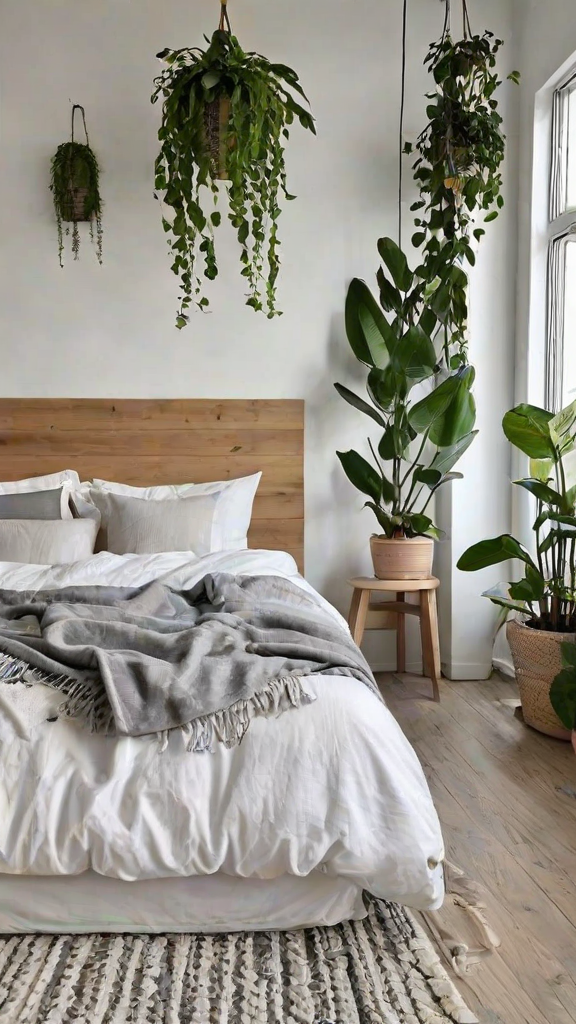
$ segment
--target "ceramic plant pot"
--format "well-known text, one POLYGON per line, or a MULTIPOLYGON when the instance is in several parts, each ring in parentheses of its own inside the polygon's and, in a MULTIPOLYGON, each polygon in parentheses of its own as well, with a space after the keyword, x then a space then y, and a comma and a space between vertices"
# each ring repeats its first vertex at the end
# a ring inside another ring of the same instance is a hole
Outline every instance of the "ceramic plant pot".
POLYGON ((389 539, 378 535, 371 535, 370 544, 375 576, 380 579, 403 580, 422 579, 429 578, 432 574, 432 569, 434 550, 434 541, 426 537, 389 539))
POLYGON ((549 695, 551 685, 555 677, 562 668, 561 643, 569 640, 576 640, 576 634, 558 633, 535 629, 518 620, 510 620, 507 625, 507 637, 511 650, 522 706, 523 720, 529 725, 544 734, 569 741, 572 733, 565 728, 553 709, 549 695))

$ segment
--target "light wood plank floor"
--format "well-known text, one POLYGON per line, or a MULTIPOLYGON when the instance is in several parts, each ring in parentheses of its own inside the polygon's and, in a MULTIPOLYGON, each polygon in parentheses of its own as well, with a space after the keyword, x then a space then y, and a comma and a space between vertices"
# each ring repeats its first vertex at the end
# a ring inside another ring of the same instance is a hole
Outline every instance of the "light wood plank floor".
POLYGON ((403 677, 403 683, 384 673, 378 678, 386 700, 421 759, 442 824, 449 858, 488 888, 488 918, 502 939, 502 948, 476 968, 465 983, 458 979, 458 988, 484 1024, 576 1024, 576 759, 570 745, 530 730, 513 716, 513 703, 518 703, 516 686, 499 678, 477 683, 441 681, 441 704, 433 704, 429 698, 430 683, 418 677, 403 677))

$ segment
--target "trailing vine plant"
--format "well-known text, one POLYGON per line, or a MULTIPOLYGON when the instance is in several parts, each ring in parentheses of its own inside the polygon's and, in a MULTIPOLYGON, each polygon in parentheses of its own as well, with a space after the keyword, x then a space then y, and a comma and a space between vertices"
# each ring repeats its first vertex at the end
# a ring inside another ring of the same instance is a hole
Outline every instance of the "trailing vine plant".
MULTIPOLYGON (((416 142, 417 158, 413 164, 421 198, 410 207, 417 213, 412 244, 422 250, 422 266, 415 272, 424 281, 437 280, 432 307, 441 321, 445 362, 452 370, 467 363, 468 278, 463 264, 475 265, 475 254, 471 244, 471 234, 478 242, 486 230, 475 225, 478 212, 486 212, 485 223, 495 219, 503 205, 501 167, 505 152, 505 138, 501 130, 502 120, 495 95, 501 83, 495 68, 497 55, 503 43, 490 32, 472 34, 465 0, 462 0, 463 39, 453 40, 450 30, 450 0, 446 0, 446 17, 442 39, 431 45, 425 61, 435 82, 435 91, 427 94, 427 124, 416 142)), ((520 74, 514 70, 507 78, 518 84, 520 74)), ((413 146, 406 144, 403 152, 410 153, 413 146)))
POLYGON ((166 49, 157 55, 169 66, 156 78, 152 102, 162 99, 162 120, 158 135, 162 147, 155 164, 155 188, 172 212, 162 218, 173 257, 172 270, 180 279, 180 304, 175 325, 182 329, 189 320, 187 310, 193 302, 202 310, 210 305, 200 276, 213 280, 218 273, 214 234, 221 222, 219 179, 225 179, 230 221, 236 231, 240 249, 241 272, 247 283, 247 305, 258 311, 265 311, 270 319, 279 313, 276 304, 276 283, 280 265, 278 229, 280 198, 293 199, 287 189, 284 150, 294 118, 305 128, 315 133, 313 115, 295 98, 295 93, 308 102, 295 71, 285 65, 272 63, 258 53, 244 51, 231 31, 224 3, 220 23, 206 50, 200 48, 166 49))
POLYGON ((74 103, 72 111, 71 140, 59 146, 51 162, 50 190, 52 191, 57 223, 58 239, 58 251, 60 266, 63 267, 64 243, 64 235, 72 235, 71 248, 75 260, 79 258, 80 243, 79 222, 89 222, 90 236, 95 245, 98 262, 102 265, 102 246, 103 240, 102 217, 102 203, 99 190, 100 171, 97 159, 89 144, 84 108, 74 103), (74 140, 74 119, 77 109, 81 112, 86 139, 85 145, 74 140))

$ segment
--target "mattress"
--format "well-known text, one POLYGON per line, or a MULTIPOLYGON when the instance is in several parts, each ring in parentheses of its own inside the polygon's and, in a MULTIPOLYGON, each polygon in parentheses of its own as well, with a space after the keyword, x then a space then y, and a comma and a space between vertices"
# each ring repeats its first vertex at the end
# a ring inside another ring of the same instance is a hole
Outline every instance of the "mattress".
POLYGON ((210 933, 251 930, 289 930, 315 925, 332 925, 344 920, 358 919, 366 915, 361 890, 353 884, 316 873, 303 878, 285 876, 271 881, 235 878, 219 873, 210 876, 125 882, 89 871, 77 876, 61 877, 0 876, 0 934, 36 932, 59 933, 117 932, 197 932, 210 933))

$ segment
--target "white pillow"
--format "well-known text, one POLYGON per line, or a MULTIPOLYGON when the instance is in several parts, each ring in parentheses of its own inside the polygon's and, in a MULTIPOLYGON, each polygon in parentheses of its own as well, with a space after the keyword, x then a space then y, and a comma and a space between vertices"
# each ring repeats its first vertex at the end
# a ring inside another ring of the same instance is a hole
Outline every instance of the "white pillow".
POLYGON ((8 482, 0 482, 0 494, 50 490, 69 484, 74 488, 80 488, 80 480, 78 475, 75 471, 69 470, 65 470, 57 473, 8 482))
POLYGON ((47 565, 60 564, 82 560, 92 556, 98 527, 92 520, 72 519, 74 520, 0 520, 0 561, 47 565))
MULTIPOLYGON (((162 501, 210 495, 216 498, 216 506, 214 514, 213 543, 212 552, 223 550, 242 550, 248 547, 247 534, 250 524, 254 498, 263 473, 259 473, 228 481, 217 481, 201 484, 163 485, 147 487, 136 487, 106 480, 96 479, 90 484, 81 484, 81 495, 92 503, 102 514, 102 528, 107 528, 107 511, 106 494, 129 496, 143 500, 162 501)), ((83 510, 82 515, 88 514, 83 510)))
POLYGON ((153 500, 110 493, 106 495, 107 511, 107 550, 117 554, 141 554, 171 551, 189 551, 199 557, 215 550, 222 550, 220 532, 215 519, 217 495, 197 495, 190 497, 165 500, 153 500))

